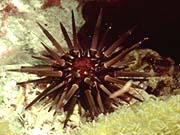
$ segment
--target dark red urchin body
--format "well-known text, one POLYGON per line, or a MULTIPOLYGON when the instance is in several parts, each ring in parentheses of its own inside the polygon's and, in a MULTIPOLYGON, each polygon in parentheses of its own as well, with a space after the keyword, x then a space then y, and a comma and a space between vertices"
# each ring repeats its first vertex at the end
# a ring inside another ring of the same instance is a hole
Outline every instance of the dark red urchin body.
POLYGON ((45 9, 52 6, 60 6, 61 5, 61 1, 59 0, 46 0, 41 7, 43 9, 45 9))
POLYGON ((36 56, 32 56, 35 58, 44 61, 48 63, 47 65, 37 65, 30 67, 21 67, 21 69, 13 69, 9 71, 24 72, 31 74, 35 74, 42 78, 39 79, 22 82, 18 84, 35 83, 39 83, 37 84, 45 83, 49 84, 46 89, 35 98, 26 108, 26 109, 30 107, 37 102, 41 101, 46 104, 50 105, 49 111, 53 108, 56 114, 60 109, 67 111, 67 115, 64 123, 65 127, 69 118, 73 112, 75 105, 78 104, 80 113, 84 112, 84 116, 88 117, 90 116, 92 120, 101 113, 105 114, 114 110, 114 107, 118 105, 123 101, 128 102, 133 98, 141 101, 142 100, 133 95, 132 91, 135 91, 135 88, 141 88, 128 80, 135 80, 141 78, 143 80, 152 75, 149 74, 135 71, 131 71, 128 67, 130 61, 123 59, 129 52, 135 49, 141 45, 148 38, 144 38, 144 40, 133 45, 128 48, 125 48, 121 46, 124 41, 133 33, 134 27, 124 34, 116 41, 109 47, 105 47, 105 39, 108 31, 104 34, 104 38, 98 44, 99 29, 101 24, 102 14, 102 9, 99 15, 97 21, 94 33, 92 40, 92 44, 89 48, 83 49, 79 43, 76 31, 75 22, 73 12, 72 13, 73 43, 70 39, 64 26, 60 23, 61 29, 68 46, 68 52, 65 52, 61 46, 52 36, 42 25, 38 23, 43 32, 48 38, 52 43, 52 45, 56 48, 58 52, 54 51, 48 47, 43 43, 42 44, 47 51, 49 55, 36 56))

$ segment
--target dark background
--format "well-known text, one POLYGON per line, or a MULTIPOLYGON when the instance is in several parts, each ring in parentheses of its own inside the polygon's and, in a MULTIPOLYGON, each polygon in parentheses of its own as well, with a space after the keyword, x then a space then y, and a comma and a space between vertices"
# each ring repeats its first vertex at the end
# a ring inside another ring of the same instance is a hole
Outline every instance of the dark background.
POLYGON ((100 8, 103 8, 103 19, 101 31, 103 33, 108 26, 112 26, 112 29, 109 35, 108 40, 109 44, 115 40, 121 34, 136 24, 138 24, 138 27, 133 36, 130 40, 138 41, 144 37, 148 36, 150 39, 144 47, 147 48, 151 48, 157 51, 163 56, 167 57, 171 57, 177 64, 180 63, 180 55, 179 57, 180 51, 180 6, 177 1, 157 0, 156 1, 150 0, 151 1, 145 0, 98 0, 95 2, 87 2, 83 7, 82 14, 86 21, 85 25, 81 28, 79 32, 79 36, 81 44, 89 45, 91 42, 91 36, 93 32, 96 21, 100 8))

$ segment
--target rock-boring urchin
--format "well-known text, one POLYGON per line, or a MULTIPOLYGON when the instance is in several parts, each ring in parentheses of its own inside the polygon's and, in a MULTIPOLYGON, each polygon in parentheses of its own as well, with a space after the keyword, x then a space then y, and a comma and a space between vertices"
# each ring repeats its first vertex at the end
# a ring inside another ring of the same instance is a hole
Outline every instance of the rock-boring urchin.
POLYGON ((129 47, 123 47, 122 45, 132 33, 134 31, 135 27, 132 28, 128 31, 120 36, 111 46, 107 47, 105 41, 108 31, 105 33, 101 41, 99 43, 99 31, 101 23, 102 17, 102 9, 99 14, 92 39, 91 46, 84 49, 79 43, 76 30, 75 21, 73 11, 72 14, 72 19, 73 41, 71 41, 65 28, 61 22, 60 25, 61 29, 68 47, 68 51, 65 51, 61 46, 45 28, 39 23, 38 24, 43 32, 48 38, 52 43, 52 44, 57 50, 57 52, 53 50, 48 47, 42 42, 42 44, 48 53, 38 56, 33 56, 33 58, 41 60, 48 63, 44 65, 25 66, 18 69, 12 69, 9 71, 23 72, 31 74, 35 74, 40 77, 39 79, 27 81, 18 84, 37 83, 39 84, 44 83, 48 83, 47 87, 30 103, 26 107, 26 109, 30 108, 33 104, 40 101, 46 104, 50 105, 49 111, 53 109, 55 115, 59 110, 63 110, 67 112, 66 119, 64 123, 65 127, 73 111, 76 104, 78 104, 79 109, 79 113, 83 116, 93 119, 101 113, 105 114, 114 110, 117 106, 123 102, 128 102, 132 99, 141 100, 132 93, 136 91, 136 88, 141 88, 132 82, 134 80, 141 79, 143 80, 152 75, 151 74, 136 71, 132 71, 129 67, 129 64, 133 61, 131 60, 124 59, 127 54, 141 45, 145 41, 149 38, 145 38, 141 41, 129 47))

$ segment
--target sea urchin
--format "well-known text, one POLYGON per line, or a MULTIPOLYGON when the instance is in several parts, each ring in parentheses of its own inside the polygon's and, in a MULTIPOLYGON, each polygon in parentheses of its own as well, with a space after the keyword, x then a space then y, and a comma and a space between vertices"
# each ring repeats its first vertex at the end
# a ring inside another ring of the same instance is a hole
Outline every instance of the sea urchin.
POLYGON ((73 42, 71 41, 65 28, 61 22, 60 26, 66 42, 68 46, 68 51, 66 52, 61 46, 45 28, 39 23, 38 24, 43 32, 48 38, 52 43, 52 44, 57 50, 57 52, 53 50, 48 47, 42 42, 42 44, 48 53, 38 56, 32 56, 33 58, 41 60, 48 63, 44 65, 24 66, 19 69, 12 69, 9 71, 23 72, 31 74, 35 74, 40 77, 39 79, 26 81, 18 84, 35 83, 48 83, 47 87, 30 103, 26 107, 26 109, 30 107, 37 102, 42 102, 46 104, 50 105, 49 112, 53 107, 55 115, 59 110, 63 110, 67 112, 66 120, 64 121, 65 127, 69 118, 73 112, 75 105, 78 104, 80 114, 91 119, 93 119, 101 113, 105 114, 105 113, 113 111, 115 107, 123 102, 128 102, 132 99, 141 100, 133 94, 133 91, 140 87, 131 81, 140 78, 144 79, 152 75, 151 74, 135 71, 133 71, 127 66, 133 61, 124 59, 127 54, 141 45, 141 44, 149 38, 145 38, 141 41, 131 46, 126 48, 121 45, 131 35, 135 28, 134 27, 125 33, 120 36, 118 40, 113 43, 110 47, 106 47, 106 43, 105 41, 108 31, 105 33, 101 41, 99 43, 99 31, 101 23, 102 17, 102 9, 99 14, 92 39, 91 47, 85 49, 79 44, 75 25, 75 21, 73 11, 72 15, 73 42))

